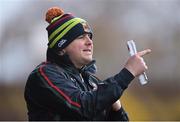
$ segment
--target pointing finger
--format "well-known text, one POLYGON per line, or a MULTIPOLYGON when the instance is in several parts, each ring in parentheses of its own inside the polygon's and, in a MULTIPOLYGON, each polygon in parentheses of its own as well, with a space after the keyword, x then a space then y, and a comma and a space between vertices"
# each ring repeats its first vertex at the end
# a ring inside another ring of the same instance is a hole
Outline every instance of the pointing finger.
POLYGON ((141 57, 145 55, 150 53, 152 51, 150 49, 146 49, 146 50, 141 51, 136 54, 139 55, 141 57))

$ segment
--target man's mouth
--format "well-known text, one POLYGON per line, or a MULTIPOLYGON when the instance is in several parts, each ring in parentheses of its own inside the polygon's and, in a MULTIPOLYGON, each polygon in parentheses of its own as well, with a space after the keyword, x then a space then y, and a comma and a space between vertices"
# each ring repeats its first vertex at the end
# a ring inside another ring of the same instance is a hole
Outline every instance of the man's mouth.
POLYGON ((92 52, 91 49, 85 49, 82 51, 87 52, 92 52))
POLYGON ((90 49, 84 49, 83 51, 85 54, 92 55, 92 50, 90 49))

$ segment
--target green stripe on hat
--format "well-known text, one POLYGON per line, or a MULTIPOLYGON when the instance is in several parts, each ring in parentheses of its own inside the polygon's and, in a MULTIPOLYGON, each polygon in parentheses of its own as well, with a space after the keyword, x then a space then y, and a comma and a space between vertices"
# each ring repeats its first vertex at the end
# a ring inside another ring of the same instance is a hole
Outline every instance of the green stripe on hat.
POLYGON ((55 18, 51 20, 51 24, 52 23, 62 17, 64 15, 59 15, 61 16, 55 17, 55 18))
MULTIPOLYGON (((81 22, 85 22, 86 21, 80 18, 76 18, 72 19, 74 21, 70 22, 68 21, 67 27, 68 26, 65 30, 64 28, 67 26, 63 27, 63 29, 64 29, 62 33, 59 34, 53 41, 50 45, 49 47, 52 48, 57 42, 59 40, 70 30, 76 25, 81 22)), ((64 24, 63 23, 63 25, 64 25, 64 24)), ((61 30, 62 30, 62 29, 61 28, 61 30)))
POLYGON ((55 35, 61 31, 73 22, 77 20, 76 19, 77 18, 72 19, 66 22, 52 33, 49 37, 48 40, 50 41, 53 37, 54 39, 55 35))

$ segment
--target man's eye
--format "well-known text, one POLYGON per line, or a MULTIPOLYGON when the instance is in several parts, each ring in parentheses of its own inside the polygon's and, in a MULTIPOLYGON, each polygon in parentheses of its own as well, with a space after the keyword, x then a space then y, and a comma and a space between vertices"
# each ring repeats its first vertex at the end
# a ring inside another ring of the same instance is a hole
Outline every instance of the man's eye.
POLYGON ((91 40, 92 39, 92 35, 89 33, 88 32, 88 36, 91 40))

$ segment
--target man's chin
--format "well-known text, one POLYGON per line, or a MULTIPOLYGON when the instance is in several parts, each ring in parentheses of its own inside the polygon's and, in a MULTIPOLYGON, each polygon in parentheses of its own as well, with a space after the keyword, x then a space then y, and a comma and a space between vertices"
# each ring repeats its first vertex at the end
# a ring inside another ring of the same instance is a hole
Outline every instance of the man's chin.
POLYGON ((85 64, 89 64, 93 59, 91 58, 87 58, 89 59, 85 59, 85 64))

